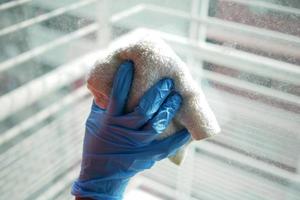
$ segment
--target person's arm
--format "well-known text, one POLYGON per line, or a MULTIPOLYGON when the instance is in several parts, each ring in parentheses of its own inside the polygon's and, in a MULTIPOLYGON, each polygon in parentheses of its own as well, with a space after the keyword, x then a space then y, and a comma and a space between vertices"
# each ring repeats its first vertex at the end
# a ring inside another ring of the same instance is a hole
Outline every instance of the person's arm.
POLYGON ((131 85, 133 77, 133 62, 129 61, 125 61, 119 68, 114 81, 109 104, 106 110, 99 108, 94 101, 93 103, 90 114, 86 122, 86 130, 84 140, 80 177, 74 182, 72 188, 72 194, 79 200, 84 200, 89 198, 95 200, 118 200, 122 199, 124 191, 131 177, 140 172, 153 166, 155 162, 174 154, 183 145, 190 139, 190 135, 186 129, 160 140, 156 139, 166 128, 179 108, 181 103, 181 99, 180 95, 173 91, 173 81, 167 78, 160 81, 146 92, 135 109, 132 113, 124 113, 124 110, 131 85))

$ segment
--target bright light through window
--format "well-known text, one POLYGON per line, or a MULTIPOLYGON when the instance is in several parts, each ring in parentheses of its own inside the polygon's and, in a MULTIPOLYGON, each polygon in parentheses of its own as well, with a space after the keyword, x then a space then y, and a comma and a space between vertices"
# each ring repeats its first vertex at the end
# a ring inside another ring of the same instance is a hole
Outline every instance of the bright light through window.
POLYGON ((166 160, 135 177, 128 187, 125 199, 166 200, 204 199, 209 200, 254 200, 259 199, 270 200, 297 200, 300 196, 300 51, 300 0, 294 0, 137 0, 115 1, 79 0, 0 0, 0 7, 0 187, 1 199, 27 199, 75 199, 70 194, 70 185, 77 176, 79 171, 85 120, 89 111, 92 97, 86 88, 84 76, 87 70, 112 41, 127 34, 136 29, 143 28, 154 30, 166 41, 187 64, 193 76, 201 85, 222 128, 222 133, 216 137, 193 144, 184 163, 178 167, 166 160))

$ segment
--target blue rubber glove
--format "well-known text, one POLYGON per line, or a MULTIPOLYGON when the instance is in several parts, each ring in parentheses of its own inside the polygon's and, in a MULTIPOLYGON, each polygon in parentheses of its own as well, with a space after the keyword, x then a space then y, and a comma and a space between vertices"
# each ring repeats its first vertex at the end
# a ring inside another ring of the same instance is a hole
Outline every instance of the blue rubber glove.
POLYGON ((88 197, 97 200, 118 200, 122 199, 123 193, 128 183, 129 179, 137 173, 152 167, 155 162, 174 154, 183 145, 190 139, 190 134, 185 129, 167 138, 160 140, 156 140, 157 136, 164 131, 180 106, 181 102, 181 97, 176 93, 172 91, 174 82, 170 79, 164 79, 160 81, 145 93, 139 104, 132 113, 125 114, 124 109, 133 77, 133 61, 125 61, 120 66, 115 78, 109 104, 106 110, 101 109, 93 102, 90 114, 86 122, 86 130, 84 139, 82 161, 80 176, 74 183, 72 187, 72 194, 78 197, 88 197))

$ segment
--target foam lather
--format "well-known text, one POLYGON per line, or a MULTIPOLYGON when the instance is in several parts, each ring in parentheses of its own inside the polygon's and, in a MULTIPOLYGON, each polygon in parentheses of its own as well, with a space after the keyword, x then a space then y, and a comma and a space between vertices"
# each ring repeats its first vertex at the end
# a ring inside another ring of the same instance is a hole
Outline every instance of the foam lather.
MULTIPOLYGON (((221 130, 212 111, 208 104, 203 92, 197 83, 193 80, 191 75, 187 66, 163 40, 157 35, 150 31, 142 29, 134 31, 124 36, 112 43, 108 49, 107 54, 103 55, 99 55, 99 58, 95 64, 90 70, 87 76, 87 86, 94 96, 96 104, 104 109, 107 107, 114 77, 119 65, 128 58, 134 62, 134 78, 126 107, 126 112, 132 112, 137 105, 143 94, 153 85, 162 78, 166 77, 173 78, 175 85, 175 90, 183 97, 182 105, 174 118, 165 131, 161 134, 160 138, 170 135, 186 127, 194 140, 201 140, 217 134, 221 130)), ((178 165, 182 160, 184 156, 184 148, 173 157, 169 159, 178 165)))

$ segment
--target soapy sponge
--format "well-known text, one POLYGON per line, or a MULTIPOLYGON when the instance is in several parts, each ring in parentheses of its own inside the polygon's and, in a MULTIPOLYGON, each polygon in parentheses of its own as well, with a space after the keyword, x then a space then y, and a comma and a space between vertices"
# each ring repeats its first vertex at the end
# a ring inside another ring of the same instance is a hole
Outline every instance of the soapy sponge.
MULTIPOLYGON (((183 97, 182 105, 175 117, 164 132, 160 137, 165 137, 178 131, 186 127, 194 140, 201 140, 216 134, 221 130, 212 111, 209 106, 201 89, 193 80, 186 65, 164 41, 157 35, 151 31, 142 29, 134 31, 122 37, 111 44, 107 51, 107 55, 99 55, 99 59, 91 69, 87 77, 87 86, 94 96, 96 104, 102 108, 106 108, 108 104, 109 96, 112 87, 113 79, 119 65, 125 60, 129 59, 134 62, 134 77, 126 108, 126 112, 132 112, 134 108, 138 105, 139 100, 144 93, 153 85, 162 78, 166 77, 173 78, 175 85, 175 89, 183 97)), ((184 156, 183 150, 180 150, 171 160, 178 165, 182 160, 184 156)))

